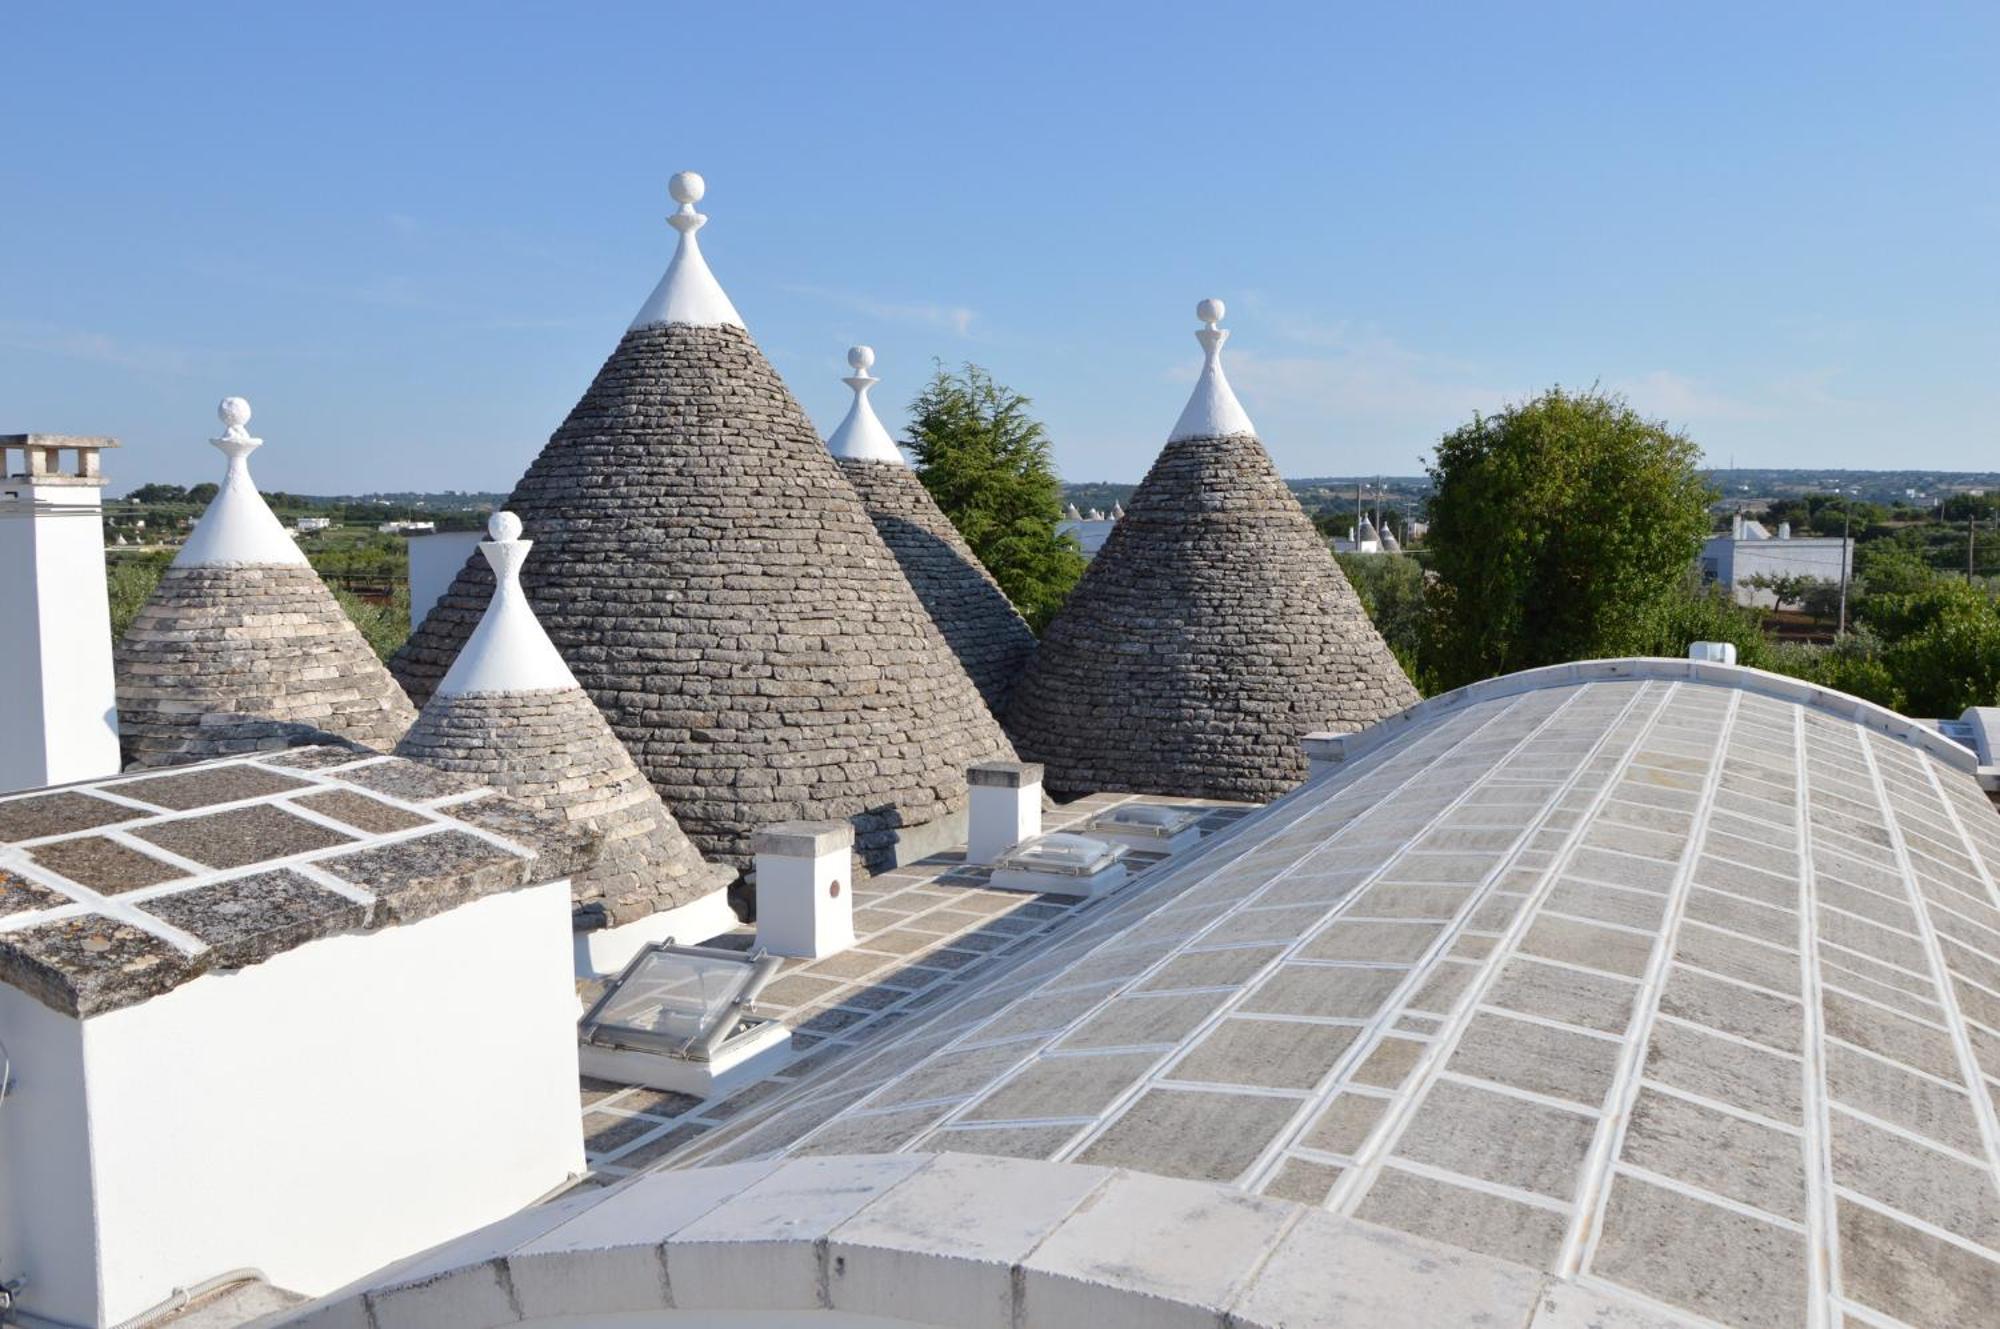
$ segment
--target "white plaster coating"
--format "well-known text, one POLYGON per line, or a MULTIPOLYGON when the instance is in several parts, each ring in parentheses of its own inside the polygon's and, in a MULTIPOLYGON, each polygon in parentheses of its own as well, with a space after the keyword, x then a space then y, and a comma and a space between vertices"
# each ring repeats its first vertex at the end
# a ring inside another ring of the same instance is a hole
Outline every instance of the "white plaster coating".
POLYGON ((845 417, 827 441, 829 452, 837 458, 893 463, 905 466, 905 459, 886 429, 877 418, 868 394, 879 379, 868 374, 876 356, 871 347, 855 346, 848 351, 848 362, 855 372, 842 380, 854 391, 854 398, 845 417))
POLYGON ((1244 1326, 1367 1325, 1374 1329, 1429 1329, 1433 1326, 1522 1326, 1536 1303, 1542 1277, 1525 1266, 1468 1251, 1443 1251, 1405 1233, 1318 1211, 1305 1214, 1272 1253, 1254 1286, 1235 1309, 1231 1324, 1244 1326))
POLYGON ((226 427, 224 436, 209 440, 228 460, 221 487, 174 560, 174 567, 302 565, 309 561, 259 493, 249 471, 247 458, 263 441, 250 436, 245 428, 251 413, 248 403, 240 397, 229 397, 218 406, 218 415, 226 427))
POLYGON ((769 1329, 857 1326, 951 1325, 966 1329, 1117 1329, 1174 1325, 1402 1329, 1443 1325, 1562 1329, 1685 1329, 1694 1322, 1502 1261, 1283 1200, 1253 1199, 1224 1186, 1074 1165, 947 1154, 799 1159, 654 1174, 522 1213, 382 1272, 279 1322, 322 1329, 432 1329, 514 1323, 560 1326, 700 1325, 769 1329))
POLYGON ((755 856, 758 945, 776 955, 795 957, 824 957, 855 945, 853 922, 854 855, 850 843, 838 844, 815 856, 759 852, 755 856))
POLYGON ((1012 1270, 1112 1177, 1110 1170, 1080 1165, 1033 1163, 974 1156, 944 1155, 834 1230, 828 1239, 830 1299, 837 1309, 978 1329, 1012 1329, 1012 1270))
POLYGON ((489 539, 478 546, 495 572, 495 591, 480 622, 436 690, 446 696, 506 694, 578 688, 577 681, 540 624, 520 584, 519 573, 534 542, 520 539, 521 523, 514 514, 497 511, 489 521, 489 539))
POLYGON ((680 906, 651 914, 621 926, 575 932, 573 941, 576 975, 580 979, 605 978, 618 974, 637 953, 653 943, 672 940, 681 944, 699 944, 736 929, 740 921, 729 903, 726 887, 680 906))
POLYGON ((1254 427, 1232 390, 1221 364, 1221 350, 1229 334, 1218 326, 1226 311, 1222 301, 1213 298, 1200 301, 1195 315, 1206 325, 1195 334, 1204 350, 1204 365, 1194 390, 1169 438, 1169 442, 1255 433, 1254 427))
POLYGON ((634 329, 666 324, 698 326, 746 326, 709 268, 701 252, 696 234, 708 219, 693 207, 705 194, 705 181, 695 172, 683 171, 672 177, 669 186, 671 197, 681 206, 667 219, 680 235, 680 242, 667 270, 630 325, 634 329))
POLYGON ((1056 1231, 1025 1261, 1021 1300, 1038 1323, 1090 1325, 1103 1329, 1161 1329, 1181 1325, 1210 1329, 1245 1290, 1252 1275, 1300 1212, 1294 1204, 1256 1198, 1209 1184, 1167 1179, 1139 1173, 1119 1173, 1095 1196, 1093 1203, 1056 1231))
POLYGON ((480 539, 479 533, 471 531, 443 531, 414 536, 406 540, 410 594, 410 623, 412 631, 416 630, 447 591, 480 539))
POLYGON ((1040 834, 1042 827, 1042 781, 1036 779, 1016 787, 1010 787, 973 783, 969 787, 967 862, 974 864, 990 864, 1009 849, 1040 834))
POLYGON ((0 793, 37 788, 116 774, 120 761, 101 507, 101 487, 95 484, 43 484, 0 477, 0 621, 7 628, 0 636, 0 734, 0 793))
POLYGON ((401 1255, 513 1213, 584 1167, 576 1105, 575 998, 566 947, 571 888, 561 880, 477 901, 409 925, 318 940, 238 971, 211 973, 149 1001, 76 1022, 0 986, 0 1029, 25 1087, 0 1110, 0 1255, 30 1281, 26 1310, 77 1324, 111 1324, 223 1269, 257 1266, 276 1284, 316 1296, 401 1255), (46 1036, 68 1025, 67 1042, 46 1036), (32 1131, 32 1147, 10 1133, 32 1131))
POLYGON ((668 1277, 676 1307, 750 1309, 821 1307, 819 1238, 931 1161, 924 1155, 799 1159, 747 1188, 730 1203, 689 1224, 665 1241, 668 1277))

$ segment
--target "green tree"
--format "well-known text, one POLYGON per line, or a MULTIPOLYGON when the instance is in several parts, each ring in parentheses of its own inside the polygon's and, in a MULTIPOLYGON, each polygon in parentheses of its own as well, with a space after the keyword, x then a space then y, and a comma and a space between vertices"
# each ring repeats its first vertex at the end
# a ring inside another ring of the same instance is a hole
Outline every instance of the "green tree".
POLYGON ((121 557, 107 561, 107 586, 110 608, 111 633, 114 643, 122 638, 127 628, 153 592, 172 558, 172 553, 162 552, 132 557, 121 557))
POLYGON ((1405 672, 1422 687, 1421 648, 1425 601, 1423 568, 1416 558, 1398 554, 1333 554, 1375 627, 1395 655, 1405 672))
POLYGON ((1802 604, 1813 591, 1822 584, 1822 579, 1806 574, 1780 574, 1760 572, 1742 580, 1740 584, 1755 589, 1769 591, 1777 608, 1782 609, 1789 604, 1802 604))
POLYGON ((1707 507, 1713 496, 1696 470, 1700 450, 1685 436, 1637 415, 1622 398, 1594 390, 1574 394, 1558 387, 1525 404, 1474 419, 1442 440, 1428 469, 1433 486, 1426 543, 1436 577, 1427 590, 1423 661, 1438 687, 1454 687, 1496 674, 1570 660, 1631 653, 1655 637, 1662 607, 1679 596, 1709 524, 1707 507))
POLYGON ((1956 718, 1967 706, 2000 704, 2000 606, 1986 589, 1957 580, 1941 580, 1910 594, 1870 596, 1862 606, 1864 624, 1884 641, 1880 659, 1901 692, 1904 711, 1917 717, 1956 718))
POLYGON ((1045 428, 1028 414, 1029 398, 995 382, 984 369, 968 363, 954 374, 940 366, 911 406, 910 446, 918 477, 1032 628, 1039 632, 1058 610, 1083 572, 1085 560, 1075 539, 1056 530, 1062 515, 1061 490, 1045 428))
POLYGON ((404 642, 411 632, 408 582, 397 583, 390 600, 385 603, 364 599, 338 587, 330 588, 343 611, 380 658, 387 661, 404 642))

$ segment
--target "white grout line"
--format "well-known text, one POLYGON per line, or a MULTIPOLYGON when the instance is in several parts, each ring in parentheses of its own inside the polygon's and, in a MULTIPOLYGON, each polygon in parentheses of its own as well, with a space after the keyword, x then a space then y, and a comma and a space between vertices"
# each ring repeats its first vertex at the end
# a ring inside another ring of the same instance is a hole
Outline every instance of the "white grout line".
MULTIPOLYGON (((1485 960, 1477 980, 1461 993, 1438 1036, 1393 1095, 1390 1107, 1371 1129, 1357 1153, 1355 1167, 1337 1180, 1325 1203, 1336 1213, 1352 1214, 1385 1165, 1431 1084, 1442 1072, 1508 960, 1516 955, 1542 904, 1554 890, 1587 827, 1626 771, 1630 760, 1657 723, 1672 697, 1672 686, 1654 689, 1650 684, 1637 689, 1620 709, 1605 716, 1595 741, 1577 761, 1549 804, 1550 811, 1560 811, 1581 791, 1584 805, 1570 831, 1570 846, 1550 864, 1511 921, 1500 945, 1485 960), (1602 777, 1595 788, 1584 786, 1584 776, 1602 777)), ((1503 863, 1501 880, 1508 874, 1503 863)))
MULTIPOLYGON (((1964 1081, 1973 1098, 1973 1107, 1987 1155, 1986 1164, 1989 1179, 2000 1183, 2000 1122, 1992 1097, 1982 1091, 1983 1073, 1970 1039, 1948 963, 1921 892, 1916 889, 1904 848, 1900 824, 1892 809, 1889 816, 1891 836, 1920 925, 1924 943, 1947 1016, 1951 1018, 1950 1033, 1964 1081)), ((1868 767, 1879 788, 1884 787, 1871 745, 1863 740, 1868 767)), ((1937 787, 1937 774, 1927 762, 1923 768, 1930 779, 1933 795, 1950 811, 1949 805, 1937 787)))
POLYGON ((1614 1169, 1618 1168, 1630 1120, 1643 1080, 1645 1058, 1655 1017, 1674 962, 1674 952, 1701 851, 1707 838, 1729 737, 1742 695, 1731 693, 1719 722, 1716 749, 1705 775, 1662 920, 1636 998, 1606 1102, 1606 1118, 1595 1133, 1584 1163, 1575 1210, 1553 1271, 1563 1277, 1573 1277, 1585 1266, 1605 1220, 1614 1169))

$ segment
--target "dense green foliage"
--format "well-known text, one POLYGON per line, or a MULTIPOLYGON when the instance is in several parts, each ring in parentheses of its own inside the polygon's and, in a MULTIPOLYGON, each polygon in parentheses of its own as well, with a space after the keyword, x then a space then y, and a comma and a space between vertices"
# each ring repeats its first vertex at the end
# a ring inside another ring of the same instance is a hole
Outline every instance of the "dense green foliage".
POLYGON ((111 631, 114 642, 122 638, 128 626, 151 595, 173 556, 169 550, 142 554, 113 557, 107 560, 107 582, 110 606, 111 631))
POLYGON ((1428 471, 1433 483, 1426 545, 1436 577, 1427 587, 1422 659, 1427 684, 1446 689, 1494 675, 1556 662, 1633 653, 1657 634, 1659 616, 1678 597, 1709 524, 1710 492, 1696 469, 1700 451, 1686 436, 1639 417, 1621 398, 1595 391, 1571 393, 1557 387, 1532 401, 1474 421, 1443 438, 1428 471))
POLYGON ((1359 597, 1372 622, 1411 679, 1421 680, 1421 645, 1425 609, 1423 568, 1416 558, 1398 554, 1334 554, 1335 559, 1359 597))
POLYGON ((1056 613, 1083 572, 1085 562, 1078 542, 1055 529, 1062 516, 1061 493, 1045 428, 1027 413, 1030 399, 995 382, 985 370, 969 363, 954 374, 940 366, 911 406, 912 423, 908 442, 920 480, 1032 628, 1039 632, 1056 613))
POLYGON ((392 596, 386 601, 366 599, 338 587, 332 589, 342 609, 379 657, 386 662, 410 635, 410 607, 408 582, 398 582, 392 596))
MULTIPOLYGON (((386 661, 409 635, 409 592, 405 563, 397 568, 387 599, 364 598, 334 583, 331 588, 342 609, 381 658, 386 661)), ((134 554, 115 554, 106 560, 112 640, 119 640, 154 590, 173 557, 172 551, 151 551, 134 554)), ((317 556, 311 559, 324 578, 328 573, 317 556)))

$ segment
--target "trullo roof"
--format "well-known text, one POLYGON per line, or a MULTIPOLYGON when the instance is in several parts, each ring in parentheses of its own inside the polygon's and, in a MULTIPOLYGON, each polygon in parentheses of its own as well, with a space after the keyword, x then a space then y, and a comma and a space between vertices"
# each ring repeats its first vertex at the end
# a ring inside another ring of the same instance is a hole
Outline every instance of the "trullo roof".
MULTIPOLYGON (((863 856, 879 862, 911 843, 911 829, 936 822, 965 805, 967 764, 1012 753, 1005 737, 939 634, 801 408, 764 357, 695 249, 701 178, 685 172, 672 181, 681 249, 663 280, 581 399, 518 484, 506 506, 535 531, 540 552, 521 580, 539 618, 570 668, 694 842, 710 857, 747 863, 750 836, 763 825, 790 819, 851 818, 863 856)), ((478 622, 492 587, 491 571, 475 556, 392 664, 413 695, 428 696, 478 622)))
POLYGON ((499 584, 478 627, 398 748, 398 754, 489 783, 516 799, 603 834, 603 851, 595 863, 572 879, 577 922, 584 926, 619 926, 725 888, 736 872, 704 861, 557 653, 522 590, 518 575, 533 541, 518 539, 522 525, 512 513, 500 512, 488 524, 492 539, 479 546, 499 584))
POLYGON ((1204 368, 1174 433, 1059 616, 1049 625, 1007 716, 1023 758, 1046 763, 1048 788, 1058 793, 1112 790, 1262 800, 1287 791, 1307 772, 1299 740, 1311 730, 1356 730, 1418 698, 1310 521, 1275 469, 1221 369, 1221 301, 1202 301, 1204 368))
POLYGON ((844 380, 856 393, 848 414, 828 440, 829 448, 940 633, 996 715, 1002 715, 1037 643, 1032 631, 900 454, 874 412, 867 393, 878 380, 868 373, 875 359, 872 347, 856 346, 847 355, 854 373, 844 380))
POLYGON ((330 735, 384 751, 394 746, 416 715, 408 700, 257 491, 246 460, 262 441, 247 434, 250 407, 234 396, 217 408, 226 432, 211 442, 229 459, 221 487, 148 601, 131 623, 115 652, 120 733, 129 765, 159 766, 325 739, 330 735))

